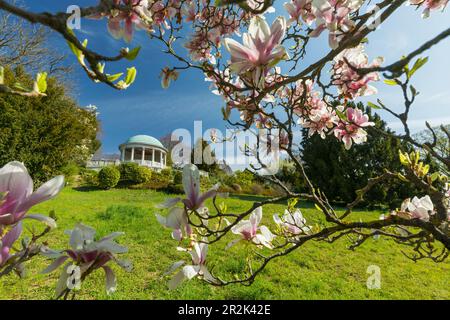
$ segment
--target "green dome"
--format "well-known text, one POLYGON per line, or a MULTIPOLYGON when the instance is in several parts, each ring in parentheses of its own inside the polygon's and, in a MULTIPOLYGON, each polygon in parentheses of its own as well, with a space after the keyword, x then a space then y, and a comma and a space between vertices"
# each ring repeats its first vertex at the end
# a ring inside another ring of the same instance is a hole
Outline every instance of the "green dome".
POLYGON ((161 148, 165 150, 165 148, 159 140, 151 136, 145 135, 137 135, 132 137, 131 137, 124 143, 127 144, 143 144, 147 145, 154 146, 161 148))

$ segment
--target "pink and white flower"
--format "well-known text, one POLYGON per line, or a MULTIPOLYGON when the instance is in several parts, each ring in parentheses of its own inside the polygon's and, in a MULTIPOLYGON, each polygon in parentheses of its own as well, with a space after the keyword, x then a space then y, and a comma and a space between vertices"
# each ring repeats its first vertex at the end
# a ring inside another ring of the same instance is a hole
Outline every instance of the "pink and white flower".
POLYGON ((114 240, 125 233, 119 232, 114 232, 98 240, 95 239, 96 232, 94 228, 79 223, 71 230, 65 231, 70 237, 70 249, 64 250, 52 250, 47 248, 43 248, 42 255, 50 259, 55 260, 41 273, 48 273, 52 272, 69 260, 72 260, 66 264, 62 272, 56 288, 56 296, 59 297, 66 289, 70 289, 67 284, 70 274, 67 270, 74 266, 78 267, 81 274, 87 271, 102 268, 105 273, 107 294, 109 294, 115 291, 117 287, 115 274, 107 264, 110 262, 114 262, 127 271, 131 271, 132 267, 131 263, 126 260, 119 260, 116 255, 128 252, 127 248, 118 244, 114 240))
POLYGON ((248 32, 242 35, 243 40, 242 44, 233 39, 229 38, 224 39, 224 43, 225 47, 229 52, 231 56, 231 63, 230 67, 232 71, 238 74, 253 86, 259 87, 263 85, 265 77, 270 68, 274 67, 279 61, 288 58, 288 55, 281 43, 286 31, 286 21, 284 17, 279 17, 275 20, 270 28, 267 23, 262 17, 256 16, 251 20, 248 32))
POLYGON ((36 214, 30 214, 26 215, 30 208, 42 202, 52 199, 61 191, 64 186, 64 176, 58 176, 45 183, 33 192, 33 182, 25 166, 21 162, 14 161, 5 165, 0 171, 0 192, 3 196, 0 200, 0 235, 4 226, 13 225, 25 218, 38 220, 45 223, 50 227, 56 227, 55 221, 49 217, 36 214))
POLYGON ((301 18, 306 24, 311 25, 316 18, 314 14, 313 16, 312 9, 312 0, 292 0, 292 1, 284 3, 284 7, 290 16, 289 24, 290 23, 297 21, 301 18))
POLYGON ((368 62, 368 57, 364 51, 364 46, 360 44, 356 47, 342 51, 339 55, 335 57, 333 65, 333 84, 338 86, 338 93, 345 98, 353 99, 360 96, 366 96, 378 93, 377 89, 370 85, 369 82, 374 81, 379 81, 379 76, 377 72, 373 72, 363 75, 358 74, 356 69, 376 67, 380 66, 384 59, 381 57, 376 58, 370 65, 368 62))
POLYGON ((170 211, 167 217, 164 217, 158 214, 156 214, 157 219, 159 223, 168 228, 173 229, 172 234, 172 238, 179 241, 183 240, 184 238, 188 238, 192 235, 192 230, 188 222, 188 218, 186 213, 183 208, 174 207, 170 211))
POLYGON ((347 120, 340 120, 339 124, 335 127, 334 131, 335 137, 344 142, 345 147, 347 150, 351 148, 352 143, 360 144, 367 141, 367 132, 362 128, 376 125, 372 122, 370 122, 368 116, 363 114, 361 110, 356 108, 347 108, 346 113, 347 120))
POLYGON ((107 25, 109 33, 116 39, 124 38, 125 42, 131 42, 135 28, 142 30, 151 30, 152 13, 149 10, 149 4, 148 0, 113 0, 114 5, 118 6, 122 4, 130 7, 130 10, 126 11, 113 10, 107 14, 103 13, 90 16, 91 19, 101 19, 104 17, 108 17, 108 23, 107 25))
POLYGON ((262 209, 263 208, 259 207, 254 210, 250 216, 249 220, 242 220, 237 224, 230 229, 233 233, 241 236, 241 238, 235 240, 228 244, 227 248, 228 248, 234 245, 238 242, 243 240, 245 241, 249 241, 257 245, 262 245, 268 248, 273 248, 272 242, 275 236, 266 226, 259 226, 262 218, 262 209))
POLYGON ((422 18, 428 18, 430 14, 431 11, 444 10, 447 5, 449 1, 450 0, 409 0, 409 4, 419 6, 423 6, 424 10, 422 14, 422 18))
POLYGON ((188 251, 191 256, 191 265, 184 265, 186 262, 182 260, 174 263, 171 267, 165 274, 169 274, 176 270, 182 266, 184 267, 169 281, 169 289, 175 289, 180 283, 186 279, 190 280, 195 277, 199 277, 205 280, 210 283, 216 283, 217 281, 210 273, 207 268, 206 263, 206 257, 208 249, 208 243, 199 243, 195 242, 192 247, 192 249, 188 251))
POLYGON ((355 26, 349 15, 359 9, 364 1, 362 0, 312 0, 312 13, 316 18, 316 28, 311 32, 310 37, 318 37, 324 30, 328 29, 329 33, 329 44, 332 49, 336 49, 337 48, 345 33, 349 31, 355 26))
POLYGON ((395 213, 400 216, 409 218, 414 219, 419 219, 424 221, 428 221, 431 215, 434 215, 434 206, 432 202, 430 197, 427 195, 421 198, 415 197, 412 200, 408 198, 409 199, 404 200, 401 206, 400 212, 395 213))
POLYGON ((14 243, 17 241, 21 234, 22 230, 22 223, 20 222, 17 224, 10 230, 4 235, 0 238, 0 266, 4 266, 13 256, 11 254, 11 249, 14 243))
POLYGON ((306 225, 306 220, 303 216, 300 210, 297 210, 293 213, 287 210, 286 209, 284 215, 280 218, 278 214, 274 214, 273 218, 275 223, 279 226, 284 233, 289 233, 289 234, 297 236, 301 234, 307 234, 311 232, 311 227, 306 225))

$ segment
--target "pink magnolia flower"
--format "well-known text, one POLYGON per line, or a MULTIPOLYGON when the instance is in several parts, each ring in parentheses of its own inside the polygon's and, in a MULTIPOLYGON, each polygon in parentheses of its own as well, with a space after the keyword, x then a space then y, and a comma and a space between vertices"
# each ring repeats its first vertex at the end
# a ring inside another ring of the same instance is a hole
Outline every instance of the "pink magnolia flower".
POLYGON ((375 125, 373 122, 370 122, 368 116, 363 114, 361 110, 352 108, 347 108, 346 113, 347 119, 348 121, 341 120, 334 130, 334 134, 339 140, 344 142, 345 147, 347 150, 351 148, 353 142, 356 144, 360 144, 367 141, 367 132, 362 128, 375 125))
POLYGON ((217 195, 217 191, 220 185, 216 185, 208 191, 204 193, 200 193, 200 176, 198 168, 192 164, 188 164, 184 166, 182 178, 183 186, 187 198, 182 201, 187 208, 191 210, 197 210, 203 206, 204 201, 217 195))
POLYGON ((430 215, 434 215, 434 206, 432 202, 430 197, 427 195, 421 198, 415 197, 412 200, 408 198, 402 203, 400 211, 396 213, 401 216, 413 219, 420 219, 425 221, 429 221, 430 215))
POLYGON ((211 37, 207 31, 207 33, 202 30, 197 30, 191 37, 189 41, 184 44, 184 46, 189 52, 191 59, 195 61, 208 61, 212 64, 215 64, 216 62, 215 56, 211 53, 212 47, 209 42, 209 37, 211 37))
POLYGON ((180 283, 186 279, 190 280, 191 279, 197 276, 205 280, 210 283, 217 283, 217 281, 210 273, 207 268, 206 263, 206 257, 208 249, 208 243, 199 243, 195 242, 192 247, 192 249, 188 251, 191 256, 191 265, 184 265, 186 261, 179 261, 174 263, 171 267, 165 274, 169 274, 171 273, 183 265, 183 268, 169 281, 169 289, 175 289, 180 283))
POLYGON ((4 235, 0 238, 0 266, 4 266, 12 256, 11 254, 11 250, 12 246, 18 239, 19 238, 22 231, 22 223, 20 222, 17 224, 10 230, 4 235))
POLYGON ((257 245, 262 245, 268 248, 273 248, 271 243, 275 237, 271 232, 266 226, 259 226, 262 218, 262 209, 263 208, 259 207, 254 210, 250 216, 249 220, 242 220, 237 224, 230 229, 233 233, 241 236, 241 238, 233 241, 228 244, 227 248, 229 248, 237 243, 242 240, 249 241, 257 245), (257 232, 260 231, 260 233, 257 232))
POLYGON ((181 13, 183 17, 184 16, 186 22, 191 22, 195 21, 197 14, 197 7, 195 2, 193 1, 188 1, 186 2, 185 2, 181 9, 181 13))
POLYGON ((269 69, 275 66, 281 60, 289 58, 287 53, 281 42, 284 37, 286 29, 286 21, 284 17, 279 17, 275 20, 270 28, 267 23, 262 17, 256 16, 251 20, 248 32, 242 35, 243 40, 242 44, 233 39, 229 38, 224 39, 224 43, 225 47, 229 52, 231 56, 231 63, 230 67, 232 71, 242 76, 244 80, 250 81, 251 85, 259 87, 264 84, 264 79, 269 69))
POLYGON ((4 194, 0 202, 0 235, 2 226, 9 225, 13 225, 25 218, 38 220, 45 223, 51 227, 56 227, 55 221, 48 217, 35 214, 26 215, 27 211, 35 205, 53 198, 61 191, 64 186, 64 176, 58 176, 48 181, 33 192, 33 182, 25 166, 19 162, 14 161, 5 165, 0 171, 0 194, 4 194))
POLYGON ((163 68, 160 75, 161 79, 161 84, 162 88, 167 89, 169 86, 171 81, 175 81, 178 79, 179 75, 179 73, 175 70, 168 67, 164 67, 166 68, 163 68))
POLYGON ((409 4, 419 6, 423 6, 424 10, 422 14, 422 18, 428 18, 430 14, 431 11, 444 10, 447 5, 449 1, 450 0, 409 0, 409 4))
POLYGON ((109 33, 116 39, 124 38, 125 42, 131 42, 133 35, 133 31, 134 27, 143 30, 150 30, 151 28, 150 23, 152 20, 151 14, 149 10, 149 4, 148 0, 113 0, 113 4, 117 6, 121 4, 131 7, 131 11, 124 11, 114 10, 107 14, 104 13, 90 16, 91 19, 101 19, 106 16, 109 20, 107 25, 109 33))
POLYGON ((318 37, 325 29, 329 29, 329 44, 332 49, 336 49, 338 46, 345 32, 350 31, 354 26, 354 22, 351 20, 349 15, 361 7, 363 0, 312 0, 312 13, 316 18, 316 29, 309 35, 312 37, 318 37))
POLYGON ((68 287, 67 283, 70 276, 69 268, 73 266, 77 266, 82 274, 89 269, 93 270, 101 268, 105 271, 107 293, 110 294, 116 290, 116 278, 114 273, 111 268, 107 265, 111 261, 116 263, 121 267, 127 271, 131 271, 132 267, 131 262, 124 260, 118 260, 115 254, 120 254, 128 252, 127 248, 117 243, 113 240, 125 233, 119 232, 114 232, 98 240, 95 239, 96 232, 94 228, 79 223, 71 230, 65 231, 70 237, 70 249, 64 250, 53 250, 46 248, 42 251, 43 256, 55 260, 41 273, 49 273, 54 271, 69 259, 71 260, 64 268, 57 285, 56 292, 58 298, 68 287))
POLYGON ((310 227, 306 225, 306 220, 303 216, 300 210, 297 210, 293 213, 287 210, 286 209, 284 215, 280 218, 278 214, 274 214, 273 218, 275 223, 281 228, 283 232, 286 232, 293 235, 307 234, 311 231, 310 227))
POLYGON ((309 110, 308 114, 301 116, 299 120, 299 124, 305 128, 309 128, 308 135, 311 136, 316 133, 320 135, 322 139, 325 139, 327 132, 335 126, 339 122, 339 118, 336 113, 332 108, 327 106, 323 100, 316 98, 312 100, 319 100, 312 104, 318 106, 309 110))
POLYGON ((170 211, 168 216, 164 217, 158 214, 156 214, 157 219, 159 223, 168 228, 173 229, 172 236, 173 239, 180 241, 185 238, 189 238, 192 233, 192 230, 189 224, 186 212, 183 208, 174 207, 170 211))
POLYGON ((291 23, 297 21, 298 21, 301 17, 306 24, 311 25, 316 18, 312 13, 312 0, 292 0, 292 1, 284 3, 284 7, 289 14, 290 18, 289 22, 291 23))
POLYGON ((368 62, 368 57, 364 51, 364 46, 360 44, 356 47, 345 50, 335 57, 333 67, 333 84, 338 86, 338 90, 339 94, 347 98, 353 99, 359 96, 366 96, 378 93, 377 89, 367 84, 371 81, 379 81, 379 76, 377 72, 373 72, 362 76, 358 74, 355 69, 364 68, 376 67, 380 66, 383 61, 383 58, 379 57, 374 60, 370 65, 368 62))
POLYGON ((176 205, 180 200, 184 204, 187 209, 192 210, 197 210, 203 207, 204 202, 209 198, 216 196, 218 193, 219 184, 216 185, 205 193, 200 193, 200 174, 198 169, 195 165, 191 164, 186 164, 183 169, 182 178, 183 187, 187 198, 185 199, 176 198, 170 199, 156 207, 161 208, 170 208, 176 205))

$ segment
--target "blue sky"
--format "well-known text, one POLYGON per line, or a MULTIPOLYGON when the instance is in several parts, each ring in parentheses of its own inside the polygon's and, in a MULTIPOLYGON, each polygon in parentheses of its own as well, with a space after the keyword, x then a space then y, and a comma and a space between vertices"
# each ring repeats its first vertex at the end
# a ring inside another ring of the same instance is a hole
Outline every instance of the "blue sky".
MULTIPOLYGON (((151 41, 144 32, 137 32, 131 44, 115 40, 107 34, 105 21, 96 21, 82 20, 82 29, 77 36, 88 38, 90 47, 104 54, 114 55, 123 47, 142 46, 141 53, 134 62, 107 64, 107 71, 111 73, 119 72, 132 65, 138 68, 138 76, 134 85, 127 90, 119 92, 105 85, 92 83, 77 66, 74 79, 75 97, 81 105, 97 105, 102 123, 101 139, 104 153, 115 153, 119 144, 134 134, 148 134, 158 138, 178 128, 193 130, 194 120, 202 120, 204 130, 215 127, 221 130, 225 129, 220 109, 224 105, 220 98, 211 94, 202 74, 195 70, 183 72, 178 80, 167 90, 162 89, 158 77, 161 69, 173 62, 168 55, 161 52, 162 48, 156 41, 151 41)), ((393 62, 401 56, 415 49, 424 42, 449 27, 450 8, 443 12, 433 12, 430 18, 423 20, 420 16, 420 12, 411 7, 404 7, 382 26, 380 30, 371 35, 366 49, 371 60, 378 55, 384 56, 386 63, 393 62)), ((434 125, 450 122, 450 39, 439 44, 425 54, 431 59, 416 75, 413 84, 421 92, 411 113, 411 126, 416 131, 424 128, 424 121, 429 120, 434 125)), ((98 1, 54 0, 41 0, 37 1, 23 1, 32 11, 65 11, 68 6, 72 4, 83 6, 96 4, 98 1)), ((400 110, 402 100, 398 90, 380 82, 375 84, 380 93, 377 97, 395 110, 400 110)), ((327 38, 323 36, 312 42, 305 64, 317 59, 328 50, 327 38)), ((69 54, 68 63, 75 63, 75 59, 70 53, 64 41, 56 34, 51 36, 51 41, 56 50, 69 54)), ((401 130, 399 124, 387 114, 382 114, 393 129, 401 130)), ((284 1, 277 2, 275 15, 283 10, 281 6, 284 1)), ((375 97, 367 100, 376 101, 375 97)))

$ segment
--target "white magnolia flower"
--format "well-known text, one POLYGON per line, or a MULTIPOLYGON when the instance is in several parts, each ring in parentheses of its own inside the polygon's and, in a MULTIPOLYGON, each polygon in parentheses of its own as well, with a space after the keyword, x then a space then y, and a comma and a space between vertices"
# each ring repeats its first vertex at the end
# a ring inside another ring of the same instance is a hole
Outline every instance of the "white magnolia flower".
POLYGON ((276 224, 284 231, 294 235, 307 234, 311 231, 311 227, 306 225, 306 220, 303 216, 300 210, 297 210, 293 213, 287 210, 286 209, 284 215, 280 218, 278 214, 274 214, 273 218, 276 224))
POLYGON ((206 257, 208 249, 208 244, 204 243, 195 243, 189 253, 192 259, 192 265, 184 265, 185 261, 181 260, 174 263, 165 274, 171 273, 182 266, 184 267, 169 281, 169 289, 175 289, 180 283, 186 279, 190 280, 195 277, 200 277, 207 281, 212 283, 216 283, 217 281, 209 272, 206 266, 206 257))

